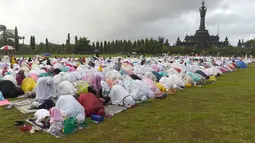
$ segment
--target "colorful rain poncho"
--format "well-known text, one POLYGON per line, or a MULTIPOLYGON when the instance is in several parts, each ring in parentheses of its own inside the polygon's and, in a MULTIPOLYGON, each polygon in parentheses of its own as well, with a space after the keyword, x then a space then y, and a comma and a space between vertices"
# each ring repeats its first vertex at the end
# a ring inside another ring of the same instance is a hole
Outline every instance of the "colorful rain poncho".
POLYGON ((79 95, 83 93, 87 93, 88 91, 88 87, 90 86, 87 82, 83 81, 79 81, 75 83, 74 84, 74 85, 77 90, 77 92, 79 95))

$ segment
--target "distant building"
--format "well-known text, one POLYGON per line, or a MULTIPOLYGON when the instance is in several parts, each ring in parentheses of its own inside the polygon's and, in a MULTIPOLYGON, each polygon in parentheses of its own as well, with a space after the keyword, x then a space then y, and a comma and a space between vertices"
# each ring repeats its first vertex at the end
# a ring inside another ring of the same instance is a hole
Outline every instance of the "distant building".
POLYGON ((205 49, 211 47, 211 46, 215 46, 220 48, 227 47, 229 44, 228 38, 226 37, 224 42, 218 40, 220 39, 218 33, 216 36, 212 35, 211 36, 205 26, 205 20, 207 9, 205 6, 205 2, 203 0, 202 5, 202 7, 199 9, 200 13, 200 26, 198 30, 196 31, 195 35, 189 36, 187 34, 184 40, 185 41, 181 41, 179 37, 178 38, 176 44, 176 46, 178 46, 192 47, 196 48, 205 49))

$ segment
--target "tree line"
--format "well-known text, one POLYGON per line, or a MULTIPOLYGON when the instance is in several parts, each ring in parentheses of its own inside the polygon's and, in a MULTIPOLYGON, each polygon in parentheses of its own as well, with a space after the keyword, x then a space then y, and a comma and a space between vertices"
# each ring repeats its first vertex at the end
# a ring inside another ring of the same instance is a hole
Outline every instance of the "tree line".
POLYGON ((8 45, 13 46, 16 50, 16 54, 26 54, 24 55, 33 54, 51 53, 54 54, 93 54, 96 50, 101 54, 129 54, 133 53, 152 54, 167 53, 174 54, 189 55, 193 54, 216 55, 236 55, 255 54, 255 40, 253 39, 245 42, 238 40, 238 46, 230 46, 222 48, 212 47, 205 49, 197 49, 194 47, 180 47, 169 44, 168 40, 163 37, 158 37, 157 39, 151 38, 141 39, 133 41, 129 40, 100 41, 92 42, 86 37, 81 37, 75 36, 75 42, 71 44, 70 33, 67 34, 66 41, 65 43, 59 44, 51 43, 47 37, 44 42, 37 43, 34 35, 30 36, 30 44, 28 45, 24 44, 24 39, 26 37, 19 36, 17 26, 14 30, 8 29, 5 25, 0 25, 0 46, 8 45), (20 40, 23 40, 23 44, 20 44, 20 40))
POLYGON ((92 42, 86 37, 81 37, 75 36, 75 43, 71 43, 70 35, 68 32, 67 36, 66 43, 61 44, 56 44, 52 43, 46 38, 45 43, 41 42, 38 44, 36 44, 35 36, 31 36, 30 39, 30 45, 22 45, 23 49, 18 52, 23 54, 24 50, 27 53, 32 53, 37 54, 46 53, 71 54, 92 54, 96 51, 97 51, 101 54, 112 54, 123 53, 127 54, 127 53, 131 54, 132 52, 141 53, 146 53, 150 54, 157 53, 167 52, 167 49, 169 46, 168 40, 163 37, 159 37, 156 39, 150 38, 152 39, 143 39, 134 41, 128 40, 101 41, 93 42, 92 42))

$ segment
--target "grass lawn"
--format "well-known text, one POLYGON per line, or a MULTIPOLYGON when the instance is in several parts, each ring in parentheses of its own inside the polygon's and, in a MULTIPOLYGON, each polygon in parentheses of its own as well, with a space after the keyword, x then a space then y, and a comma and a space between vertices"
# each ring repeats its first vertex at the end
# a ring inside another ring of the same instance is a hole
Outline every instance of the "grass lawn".
POLYGON ((1 143, 54 143, 60 142, 75 143, 139 143, 147 143, 164 142, 168 143, 179 142, 183 143, 186 142, 209 142, 213 143, 222 142, 255 142, 255 85, 255 64, 251 64, 248 69, 241 70, 218 78, 215 84, 194 88, 186 89, 173 96, 169 96, 166 100, 155 100, 138 106, 134 108, 119 114, 97 125, 93 123, 89 124, 87 128, 77 133, 58 139, 48 134, 41 132, 33 134, 22 132, 14 126, 14 121, 27 118, 28 117, 15 109, 7 110, 0 108, 0 135, 1 143))

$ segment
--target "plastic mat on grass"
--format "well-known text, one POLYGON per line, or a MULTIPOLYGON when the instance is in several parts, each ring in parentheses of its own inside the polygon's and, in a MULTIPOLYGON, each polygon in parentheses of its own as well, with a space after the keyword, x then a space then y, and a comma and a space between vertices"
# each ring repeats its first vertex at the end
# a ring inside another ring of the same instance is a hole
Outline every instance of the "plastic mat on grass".
POLYGON ((122 106, 112 105, 108 105, 104 106, 106 114, 113 116, 114 115, 124 111, 128 109, 127 108, 122 106))
MULTIPOLYGON (((35 121, 30 121, 30 119, 27 119, 26 122, 30 123, 32 125, 36 128, 41 130, 54 136, 57 138, 59 138, 63 137, 67 135, 70 135, 68 134, 64 134, 61 132, 56 133, 52 133, 48 132, 48 129, 44 129, 40 126, 35 123, 35 121)), ((75 131, 71 133, 71 134, 81 130, 84 128, 82 127, 78 127, 75 131)), ((88 125, 87 124, 86 122, 84 126, 88 125)))
POLYGON ((0 101, 0 106, 10 105, 8 104, 10 104, 9 100, 8 100, 4 99, 6 100, 0 101))
POLYGON ((13 104, 18 110, 24 114, 27 114, 36 112, 38 109, 33 109, 31 110, 30 108, 32 104, 33 100, 34 99, 25 99, 21 100, 14 101, 10 104, 13 104))

